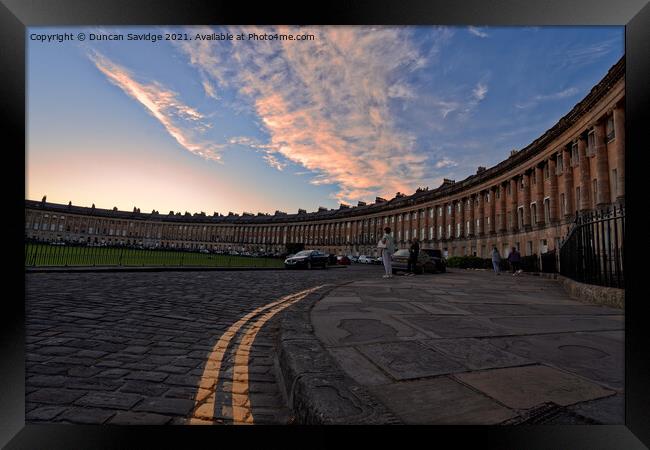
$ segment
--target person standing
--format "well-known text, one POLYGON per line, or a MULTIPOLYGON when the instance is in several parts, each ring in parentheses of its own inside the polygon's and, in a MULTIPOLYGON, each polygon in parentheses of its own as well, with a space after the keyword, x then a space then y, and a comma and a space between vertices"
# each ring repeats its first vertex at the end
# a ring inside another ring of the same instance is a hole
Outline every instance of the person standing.
POLYGON ((491 256, 494 272, 498 275, 500 275, 500 267, 501 257, 498 250, 496 246, 494 246, 492 252, 491 251, 491 256))
POLYGON ((510 262, 512 269, 512 275, 515 276, 521 273, 522 271, 520 267, 520 265, 521 259, 520 254, 517 250, 516 247, 512 247, 511 251, 508 257, 509 262, 510 262))
POLYGON ((392 255, 395 250, 395 245, 394 240, 392 236, 390 227, 386 227, 384 230, 384 234, 378 244, 378 248, 381 250, 383 263, 385 269, 385 273, 381 278, 390 278, 393 276, 392 271, 392 255))
POLYGON ((418 257, 420 248, 418 239, 415 236, 410 242, 409 252, 409 256, 407 270, 407 275, 411 276, 415 275, 418 257))

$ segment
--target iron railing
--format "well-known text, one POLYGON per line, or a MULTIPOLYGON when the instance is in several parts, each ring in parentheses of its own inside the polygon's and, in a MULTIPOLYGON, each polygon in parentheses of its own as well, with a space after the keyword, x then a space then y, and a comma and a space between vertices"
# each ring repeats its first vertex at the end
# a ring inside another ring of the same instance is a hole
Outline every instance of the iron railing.
POLYGON ((560 273, 567 277, 580 282, 610 287, 624 288, 624 250, 625 210, 623 206, 618 207, 614 206, 606 209, 577 215, 573 226, 560 248, 560 273))
POLYGON ((545 253, 540 254, 541 266, 541 272, 546 273, 557 273, 557 253, 555 249, 545 253))

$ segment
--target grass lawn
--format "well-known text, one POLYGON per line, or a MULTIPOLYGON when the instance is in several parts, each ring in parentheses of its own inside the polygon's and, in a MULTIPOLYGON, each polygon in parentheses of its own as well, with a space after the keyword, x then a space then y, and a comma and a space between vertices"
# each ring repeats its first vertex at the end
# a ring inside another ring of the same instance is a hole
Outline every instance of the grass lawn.
POLYGON ((26 243, 25 248, 25 267, 57 266, 191 266, 214 267, 283 267, 282 259, 209 254, 168 250, 143 250, 127 248, 67 246, 57 246, 46 244, 40 244, 26 243))

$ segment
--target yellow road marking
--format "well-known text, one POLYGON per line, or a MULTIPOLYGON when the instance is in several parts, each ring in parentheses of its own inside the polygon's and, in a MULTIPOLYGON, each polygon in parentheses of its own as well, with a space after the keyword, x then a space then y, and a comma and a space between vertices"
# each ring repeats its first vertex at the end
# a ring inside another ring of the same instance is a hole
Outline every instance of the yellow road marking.
POLYGON ((266 322, 279 312, 304 298, 308 293, 320 288, 318 287, 305 292, 292 300, 277 306, 265 314, 249 327, 239 343, 235 356, 232 389, 231 397, 232 399, 233 420, 234 424, 253 424, 254 420, 250 405, 250 399, 248 394, 249 386, 248 366, 251 346, 260 330, 266 322))
POLYGON ((322 287, 321 286, 309 289, 282 297, 278 300, 257 308, 244 316, 234 324, 222 335, 209 354, 198 388, 199 393, 195 400, 195 406, 189 424, 203 424, 207 423, 205 419, 213 419, 217 383, 219 378, 219 373, 221 369, 222 361, 230 342, 242 326, 252 318, 262 312, 273 307, 292 300, 297 297, 303 298, 308 294, 322 287))

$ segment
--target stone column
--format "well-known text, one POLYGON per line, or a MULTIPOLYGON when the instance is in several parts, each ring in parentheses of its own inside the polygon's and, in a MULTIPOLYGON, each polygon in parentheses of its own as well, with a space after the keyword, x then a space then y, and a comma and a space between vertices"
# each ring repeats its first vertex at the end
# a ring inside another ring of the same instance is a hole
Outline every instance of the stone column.
POLYGON ((590 167, 589 160, 586 154, 586 138, 582 133, 578 141, 579 164, 580 168, 580 201, 579 210, 582 212, 590 209, 591 205, 591 186, 590 167))
POLYGON ((565 206, 565 218, 569 218, 573 216, 574 212, 574 201, 573 170, 571 163, 570 147, 566 147, 563 152, 563 178, 564 184, 565 206))
POLYGON ((485 216, 485 193, 486 192, 482 191, 478 193, 478 217, 480 221, 478 229, 476 231, 479 236, 484 236, 486 231, 485 216))
POLYGON ((624 125, 625 118, 624 103, 617 104, 613 112, 614 127, 615 137, 614 143, 615 147, 617 173, 617 202, 623 203, 625 196, 625 123, 624 125))
POLYGON ((469 223, 469 236, 476 236, 478 233, 478 229, 475 228, 475 219, 476 197, 477 196, 473 195, 469 197, 470 208, 469 206, 469 215, 468 219, 469 223))
POLYGON ((594 126, 596 162, 597 193, 596 204, 597 207, 602 207, 610 203, 610 185, 609 174, 608 153, 605 138, 606 133, 605 130, 604 120, 600 119, 594 126))
POLYGON ((461 239, 465 237, 465 199, 461 198, 456 203, 457 206, 454 209, 456 216, 456 222, 452 231, 456 237, 456 228, 458 228, 458 224, 460 224, 460 233, 458 233, 458 239, 461 239))
POLYGON ((530 172, 526 171, 523 176, 524 189, 523 192, 523 224, 525 229, 529 229, 531 226, 531 213, 530 209, 531 197, 530 172))
MULTIPOLYGON (((546 219, 546 223, 553 223, 557 222, 559 217, 558 210, 559 199, 558 192, 558 178, 556 172, 556 163, 555 158, 551 157, 548 162, 549 166, 550 185, 549 194, 549 213, 550 217, 546 219)), ((569 198, 566 196, 569 194, 565 194, 565 198, 569 198)))
POLYGON ((498 232, 505 232, 507 227, 506 212, 506 189, 503 183, 499 185, 499 190, 498 209, 499 217, 498 232))
POLYGON ((511 197, 511 202, 510 200, 511 208, 511 212, 512 222, 510 228, 509 226, 509 231, 518 231, 518 213, 517 209, 518 203, 517 205, 518 199, 518 177, 514 178, 510 179, 511 197))
MULTIPOLYGON (((536 188, 536 193, 535 197, 536 201, 537 223, 533 225, 543 226, 548 218, 545 217, 544 198, 544 189, 545 181, 543 175, 543 171, 542 166, 538 165, 534 168, 535 172, 536 188)), ((555 176, 554 172, 551 176, 555 176)))

